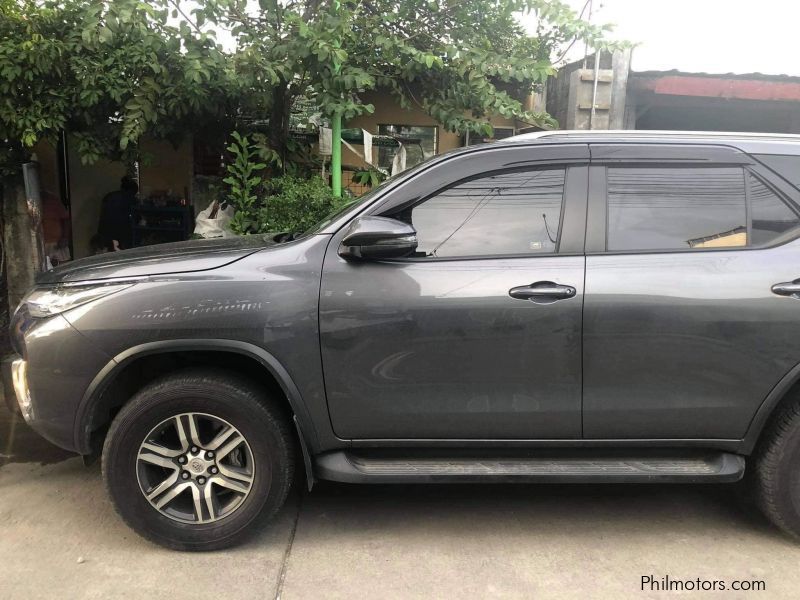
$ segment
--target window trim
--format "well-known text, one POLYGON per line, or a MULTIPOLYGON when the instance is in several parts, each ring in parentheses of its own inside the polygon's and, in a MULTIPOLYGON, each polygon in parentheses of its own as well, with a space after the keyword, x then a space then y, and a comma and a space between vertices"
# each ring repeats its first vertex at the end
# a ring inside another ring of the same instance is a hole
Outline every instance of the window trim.
POLYGON ((750 201, 750 177, 755 177, 765 185, 800 218, 800 211, 796 202, 762 173, 756 164, 750 163, 706 162, 700 163, 695 161, 685 162, 676 161, 656 166, 652 162, 622 161, 615 163, 607 163, 590 166, 589 212, 587 219, 586 255, 620 255, 669 254, 756 251, 779 247, 800 238, 800 226, 790 231, 791 235, 778 236, 771 242, 767 244, 731 247, 689 248, 622 250, 611 250, 607 249, 608 237, 608 195, 607 190, 608 168, 615 167, 622 168, 640 166, 670 169, 675 168, 742 168, 744 179, 748 242, 751 238, 752 223, 750 201))
MULTIPOLYGON (((474 163, 494 165, 489 170, 500 168, 507 165, 519 166, 560 165, 588 167, 590 159, 589 148, 586 143, 548 144, 544 153, 542 144, 524 143, 516 144, 496 144, 456 149, 432 158, 403 172, 380 186, 380 193, 376 193, 369 201, 350 208, 315 233, 319 235, 334 235, 338 241, 354 218, 365 215, 380 215, 398 207, 408 205, 421 196, 425 189, 437 189, 452 181, 451 173, 464 171, 474 163)), ((581 201, 585 203, 586 183, 584 182, 581 201)))
POLYGON ((567 252, 561 252, 564 239, 564 226, 569 217, 571 227, 569 245, 577 245, 574 236, 585 229, 586 207, 585 193, 588 179, 588 164, 578 165, 562 162, 549 163, 501 168, 486 171, 456 180, 410 202, 395 205, 385 211, 378 211, 377 215, 393 218, 400 212, 410 210, 432 198, 443 191, 472 180, 508 173, 559 169, 564 171, 564 183, 556 247, 554 252, 454 256, 450 257, 411 257, 385 260, 381 262, 404 263, 430 263, 441 262, 510 259, 529 259, 541 257, 570 256, 583 255, 583 235, 579 243, 581 247, 567 252))

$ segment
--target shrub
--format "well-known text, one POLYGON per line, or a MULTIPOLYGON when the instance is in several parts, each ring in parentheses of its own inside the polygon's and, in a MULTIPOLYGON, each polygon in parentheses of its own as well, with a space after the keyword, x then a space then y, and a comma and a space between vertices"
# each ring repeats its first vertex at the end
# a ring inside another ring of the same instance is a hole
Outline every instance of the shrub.
POLYGON ((226 197, 236 211, 230 225, 232 232, 242 235, 253 233, 301 232, 308 229, 348 201, 343 198, 334 198, 332 191, 320 176, 315 175, 307 179, 288 174, 267 179, 264 175, 267 164, 258 161, 258 148, 245 137, 234 131, 228 150, 231 156, 224 182, 228 187, 226 197))
POLYGON ((301 232, 310 228, 347 202, 347 198, 334 198, 331 189, 320 176, 315 175, 308 179, 302 179, 287 174, 267 181, 264 186, 266 193, 256 215, 255 231, 259 233, 291 231, 289 232, 301 232))

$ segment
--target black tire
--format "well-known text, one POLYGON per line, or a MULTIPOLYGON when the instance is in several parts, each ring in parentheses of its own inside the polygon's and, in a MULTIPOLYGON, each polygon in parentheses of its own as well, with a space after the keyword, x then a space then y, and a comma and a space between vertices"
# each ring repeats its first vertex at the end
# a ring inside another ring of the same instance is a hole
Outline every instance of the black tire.
POLYGON ((248 380, 222 371, 191 369, 160 378, 141 389, 118 413, 110 428, 103 447, 102 468, 106 488, 119 515, 138 534, 158 544, 172 549, 198 551, 217 550, 237 544, 256 528, 257 522, 271 518, 284 504, 292 482, 295 462, 292 434, 288 417, 262 389, 248 380), (240 431, 249 446, 255 466, 250 490, 234 511, 217 521, 202 523, 188 523, 175 520, 163 514, 148 501, 139 485, 137 457, 142 443, 154 427, 164 421, 182 413, 204 413, 222 419, 240 431))
POLYGON ((800 402, 795 401, 786 406, 777 413, 766 430, 753 458, 753 497, 765 516, 783 531, 796 539, 800 539, 800 402))

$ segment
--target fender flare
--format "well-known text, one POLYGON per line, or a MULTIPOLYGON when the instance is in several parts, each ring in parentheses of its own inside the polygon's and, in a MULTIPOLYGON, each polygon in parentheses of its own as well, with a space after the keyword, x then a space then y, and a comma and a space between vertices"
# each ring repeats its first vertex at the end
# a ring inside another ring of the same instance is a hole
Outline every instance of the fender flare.
POLYGON ((800 362, 790 370, 783 377, 772 389, 759 407, 752 419, 749 425, 746 433, 742 441, 742 452, 748 455, 752 453, 767 422, 788 391, 800 380, 800 362))
POLYGON ((80 454, 87 454, 91 453, 89 427, 96 407, 103 392, 130 363, 139 358, 148 355, 185 351, 220 351, 244 355, 256 360, 275 378, 286 396, 297 424, 298 434, 302 436, 300 444, 305 455, 309 448, 319 448, 318 437, 309 413, 298 388, 287 371, 278 359, 261 347, 243 341, 224 339, 176 339, 145 343, 130 348, 118 354, 105 365, 91 382, 78 405, 74 425, 74 433, 75 447, 80 454))

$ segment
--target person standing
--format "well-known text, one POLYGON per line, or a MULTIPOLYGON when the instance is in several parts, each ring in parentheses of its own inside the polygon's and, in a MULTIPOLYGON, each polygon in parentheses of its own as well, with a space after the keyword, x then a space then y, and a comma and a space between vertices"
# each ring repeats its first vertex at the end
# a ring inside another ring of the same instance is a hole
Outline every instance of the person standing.
POLYGON ((138 190, 138 183, 132 178, 126 175, 122 177, 119 190, 108 193, 102 200, 98 229, 98 235, 103 245, 107 247, 109 251, 123 250, 132 247, 132 216, 138 190))

